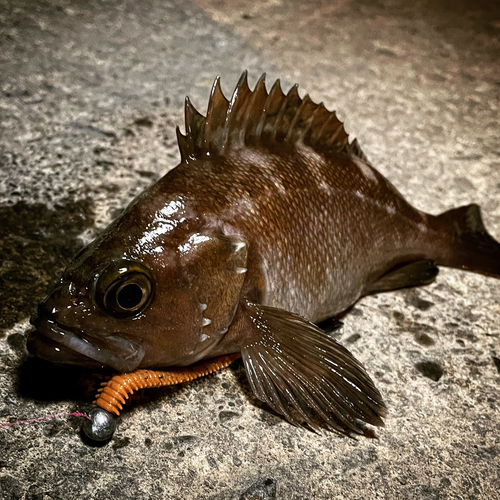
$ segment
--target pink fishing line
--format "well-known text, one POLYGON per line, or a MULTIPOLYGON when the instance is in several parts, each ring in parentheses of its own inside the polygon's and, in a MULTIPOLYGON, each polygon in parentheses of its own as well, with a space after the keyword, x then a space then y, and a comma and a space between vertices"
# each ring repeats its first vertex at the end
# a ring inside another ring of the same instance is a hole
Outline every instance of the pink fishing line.
POLYGON ((16 425, 20 424, 33 423, 41 421, 70 416, 80 417, 84 417, 90 420, 91 418, 86 413, 76 412, 70 413, 64 413, 52 415, 50 416, 40 417, 32 419, 24 420, 8 423, 4 423, 0 424, 0 427, 4 427, 16 425))

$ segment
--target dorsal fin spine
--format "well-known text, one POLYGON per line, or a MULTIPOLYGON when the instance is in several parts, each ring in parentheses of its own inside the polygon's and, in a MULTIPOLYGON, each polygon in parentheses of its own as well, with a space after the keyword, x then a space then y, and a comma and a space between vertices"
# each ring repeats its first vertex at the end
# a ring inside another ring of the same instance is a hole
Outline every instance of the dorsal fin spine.
POLYGON ((268 118, 268 113, 271 103, 273 100, 277 91, 280 91, 280 79, 276 80, 271 89, 271 90, 267 96, 260 119, 257 125, 256 130, 256 135, 261 137, 263 132, 265 123, 268 118))
MULTIPOLYGON (((272 87, 265 104, 266 116, 270 116, 274 113, 273 121, 267 128, 271 130, 269 134, 268 134, 270 142, 274 142, 276 135, 276 124, 279 119, 280 114, 285 111, 281 109, 286 105, 286 97, 282 90, 280 81, 281 80, 277 79, 272 87), (277 110, 270 109, 277 103, 277 110)), ((266 123, 264 122, 262 126, 262 131, 265 135, 267 133, 266 128, 266 123)))
POLYGON ((217 77, 212 88, 207 111, 207 115, 205 120, 203 146, 207 153, 212 154, 217 154, 222 155, 224 151, 226 144, 223 139, 229 102, 224 95, 221 89, 220 81, 220 77, 217 77))
POLYGON ((329 146, 331 146, 341 133, 343 129, 343 127, 342 123, 339 122, 339 123, 333 134, 329 137, 327 144, 329 146))
MULTIPOLYGON (((291 141, 294 137, 295 127, 298 122, 302 117, 307 106, 311 100, 308 93, 303 99, 296 112, 290 123, 285 140, 287 142, 291 141)), ((301 133, 298 135, 301 136, 301 133)))
POLYGON ((325 131, 332 121, 336 121, 337 119, 334 111, 327 119, 323 124, 318 133, 318 140, 324 136, 325 132, 325 131))
MULTIPOLYGON (((309 135, 314 122, 316 117, 321 110, 321 107, 319 107, 323 104, 321 102, 320 105, 316 106, 312 111, 310 116, 306 119, 305 124, 305 125, 301 131, 300 135, 298 138, 301 142, 305 142, 309 135)), ((313 104, 312 100, 308 101, 312 104, 313 104)))
MULTIPOLYGON (((261 117, 255 129, 255 136, 260 139, 259 140, 259 144, 260 144, 262 136, 263 128, 267 118, 268 117, 266 109, 266 108, 265 104, 263 110, 261 117)), ((266 101, 267 103, 267 98, 266 101)))
POLYGON ((241 76, 231 98, 227 113, 226 121, 227 127, 227 135, 226 148, 229 148, 234 141, 234 131, 238 129, 238 120, 241 114, 241 109, 244 105, 248 95, 251 93, 248 83, 247 71, 245 71, 241 76))
POLYGON ((188 143, 186 137, 181 133, 180 128, 179 126, 176 126, 176 133, 177 141, 178 143, 181 156, 181 162, 183 163, 187 162, 187 157, 186 159, 185 153, 188 149, 189 148, 188 143))
POLYGON ((238 99, 242 95, 244 87, 250 90, 248 86, 248 72, 245 70, 240 77, 233 93, 229 102, 226 114, 225 123, 225 128, 222 140, 225 146, 224 147, 226 150, 230 145, 230 132, 232 125, 236 118, 237 105, 238 99))
POLYGON ((186 134, 188 134, 196 131, 197 126, 195 125, 200 118, 204 119, 203 115, 200 114, 192 104, 189 98, 190 97, 186 97, 185 102, 185 124, 186 134))
POLYGON ((291 94, 293 88, 298 86, 296 84, 288 93, 285 97, 278 113, 274 125, 273 140, 276 141, 283 125, 284 116, 285 116, 288 105, 288 99, 291 94))
POLYGON ((205 121, 204 127, 203 148, 209 152, 210 152, 210 145, 206 137, 215 134, 216 123, 214 123, 216 118, 214 115, 214 111, 216 103, 217 97, 218 92, 221 92, 220 87, 220 78, 221 77, 217 76, 212 86, 209 99, 205 121))
POLYGON ((266 89, 265 80, 266 73, 263 73, 257 82, 253 92, 252 98, 245 113, 245 120, 246 124, 245 129, 245 144, 251 144, 260 145, 260 137, 256 135, 256 131, 260 117, 263 113, 268 94, 266 89))
POLYGON ((285 111, 282 116, 281 123, 281 135, 284 141, 285 140, 291 127, 291 123, 296 113, 294 110, 297 100, 299 103, 299 108, 301 103, 300 98, 298 91, 298 84, 294 84, 290 89, 287 95, 285 111))
POLYGON ((246 119, 247 111, 251 104, 253 97, 253 93, 250 89, 247 78, 245 78, 244 86, 243 91, 240 95, 237 104, 237 110, 236 119, 234 123, 233 135, 233 143, 237 146, 244 146, 244 140, 246 128, 246 119))
POLYGON ((247 73, 243 72, 230 100, 225 97, 221 89, 220 78, 216 79, 212 88, 206 117, 199 113, 187 97, 185 103, 185 136, 177 129, 178 144, 183 162, 205 158, 211 155, 225 155, 232 149, 239 149, 245 147, 272 147, 279 146, 289 149, 304 144, 320 152, 326 153, 330 150, 341 151, 367 161, 356 140, 349 144, 347 134, 341 121, 321 103, 316 105, 307 94, 302 100, 295 84, 285 96, 281 88, 280 81, 276 80, 268 94, 265 84, 265 74, 260 78, 252 91, 248 85, 247 73))
POLYGON ((186 136, 190 134, 191 109, 190 111, 191 105, 190 100, 188 96, 185 97, 184 106, 184 110, 185 128, 185 132, 186 136))
POLYGON ((331 114, 326 108, 322 102, 317 108, 315 116, 314 122, 311 128, 311 139, 310 137, 311 144, 321 144, 322 136, 322 132, 324 131, 325 123, 329 121, 331 114))
POLYGON ((204 133, 205 129, 204 125, 205 121, 205 117, 200 113, 197 110, 192 104, 188 97, 186 97, 185 108, 186 132, 186 136, 192 144, 192 148, 187 156, 192 157, 196 157, 196 153, 201 149, 201 146, 204 142, 204 133))

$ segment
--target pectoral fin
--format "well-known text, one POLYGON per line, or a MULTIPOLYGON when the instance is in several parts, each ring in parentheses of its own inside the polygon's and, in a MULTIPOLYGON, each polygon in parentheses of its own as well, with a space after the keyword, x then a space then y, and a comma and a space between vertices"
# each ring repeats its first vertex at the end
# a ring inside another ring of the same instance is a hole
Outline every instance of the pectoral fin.
POLYGON ((254 340, 241 348, 242 356, 251 387, 256 396, 294 424, 306 423, 314 429, 322 427, 347 435, 358 434, 369 435, 363 423, 384 426, 382 418, 386 415, 386 407, 379 392, 362 366, 347 349, 328 337, 322 330, 298 315, 286 311, 247 302, 245 306, 246 319, 245 338, 254 340))

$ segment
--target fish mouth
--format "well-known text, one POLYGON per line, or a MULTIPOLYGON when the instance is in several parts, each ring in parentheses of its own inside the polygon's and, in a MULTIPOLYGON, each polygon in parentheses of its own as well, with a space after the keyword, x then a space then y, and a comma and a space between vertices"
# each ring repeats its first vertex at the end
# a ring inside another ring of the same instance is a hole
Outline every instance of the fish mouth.
POLYGON ((145 355, 145 347, 117 334, 90 341, 79 334, 77 330, 70 327, 61 327, 54 320, 38 317, 32 323, 37 331, 32 332, 28 340, 28 351, 35 356, 60 364, 73 364, 96 367, 107 366, 121 372, 129 372, 134 370, 139 366, 145 355))

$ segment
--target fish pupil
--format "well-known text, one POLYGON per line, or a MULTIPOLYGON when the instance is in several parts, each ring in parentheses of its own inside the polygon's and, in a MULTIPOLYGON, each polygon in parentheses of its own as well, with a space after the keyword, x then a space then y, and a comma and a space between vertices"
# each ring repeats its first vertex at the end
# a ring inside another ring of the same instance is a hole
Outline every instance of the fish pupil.
POLYGON ((127 310, 132 309, 138 305, 139 305, 142 300, 143 296, 143 290, 138 284, 134 283, 129 283, 120 288, 117 295, 117 301, 120 307, 127 310))

